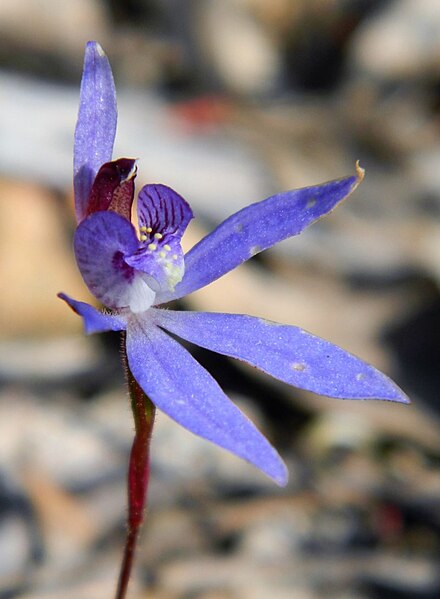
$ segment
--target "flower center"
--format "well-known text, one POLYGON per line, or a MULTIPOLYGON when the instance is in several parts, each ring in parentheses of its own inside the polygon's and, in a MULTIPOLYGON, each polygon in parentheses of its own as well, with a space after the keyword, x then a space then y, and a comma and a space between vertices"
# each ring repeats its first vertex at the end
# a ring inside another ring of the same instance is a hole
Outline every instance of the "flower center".
POLYGON ((141 226, 139 229, 139 239, 141 243, 140 247, 132 257, 128 260, 129 264, 152 276, 151 286, 156 292, 164 289, 172 291, 177 284, 182 280, 184 272, 184 265, 183 256, 180 246, 172 236, 158 232, 153 232, 153 227, 141 226))

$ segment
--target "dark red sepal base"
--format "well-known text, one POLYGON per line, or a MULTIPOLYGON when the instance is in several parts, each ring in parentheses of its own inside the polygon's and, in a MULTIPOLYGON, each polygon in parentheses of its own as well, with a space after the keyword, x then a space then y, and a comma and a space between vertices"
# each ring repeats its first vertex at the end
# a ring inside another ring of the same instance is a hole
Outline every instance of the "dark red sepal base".
POLYGON ((134 196, 134 181, 137 171, 136 160, 129 158, 123 158, 103 164, 97 174, 91 189, 87 208, 86 217, 98 211, 103 211, 110 210, 116 212, 131 222, 131 212, 134 196))

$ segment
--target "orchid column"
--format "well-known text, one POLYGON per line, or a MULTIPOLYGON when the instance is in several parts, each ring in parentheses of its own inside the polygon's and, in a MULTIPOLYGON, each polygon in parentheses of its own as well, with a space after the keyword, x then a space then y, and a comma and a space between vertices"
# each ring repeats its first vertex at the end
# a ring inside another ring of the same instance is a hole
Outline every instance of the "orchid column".
POLYGON ((108 60, 97 42, 88 42, 86 50, 78 120, 75 135, 74 164, 75 207, 78 225, 73 242, 78 267, 89 290, 107 309, 102 312, 86 303, 59 294, 83 320, 86 332, 121 331, 124 339, 123 356, 135 423, 135 437, 129 462, 128 491, 129 510, 127 540, 116 599, 125 597, 138 533, 142 520, 149 473, 149 445, 156 406, 190 431, 216 444, 253 464, 280 485, 287 485, 287 469, 276 450, 248 419, 226 396, 218 384, 178 341, 175 337, 248 363, 288 384, 326 396, 344 399, 378 399, 408 403, 407 397, 391 380, 373 367, 338 347, 297 327, 284 325, 245 315, 175 311, 162 308, 162 304, 180 298, 209 284, 266 248, 295 235, 332 210, 358 186, 364 175, 358 166, 356 175, 314 186, 281 193, 249 206, 232 215, 183 256, 181 239, 193 214, 189 204, 171 188, 160 184, 148 184, 140 190, 137 202, 137 229, 131 222, 137 164, 130 158, 112 159, 117 116, 114 84, 108 60))

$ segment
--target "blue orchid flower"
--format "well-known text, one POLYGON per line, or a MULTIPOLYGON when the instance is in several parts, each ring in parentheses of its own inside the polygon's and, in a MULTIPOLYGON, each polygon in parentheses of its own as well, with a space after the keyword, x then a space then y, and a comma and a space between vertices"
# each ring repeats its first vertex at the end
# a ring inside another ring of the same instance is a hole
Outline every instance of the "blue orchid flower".
POLYGON ((79 224, 74 239, 75 256, 84 281, 92 294, 110 310, 102 312, 87 304, 59 294, 83 320, 86 332, 125 331, 128 365, 138 384, 157 407, 190 431, 224 448, 253 464, 280 485, 287 483, 287 469, 277 452, 251 422, 227 397, 217 383, 178 341, 176 337, 210 350, 245 362, 290 385, 334 398, 379 399, 408 403, 407 397, 390 379, 370 365, 340 348, 301 329, 246 315, 176 311, 163 305, 204 287, 258 253, 289 237, 297 235, 318 219, 332 210, 356 188, 362 179, 363 171, 358 167, 356 175, 315 186, 281 193, 247 207, 228 218, 184 255, 181 246, 181 239, 193 214, 187 202, 168 186, 156 184, 145 185, 139 193, 137 204, 138 229, 131 222, 136 166, 134 159, 111 160, 117 120, 116 97, 110 64, 98 43, 89 41, 86 50, 74 151, 74 184, 76 213, 79 224))

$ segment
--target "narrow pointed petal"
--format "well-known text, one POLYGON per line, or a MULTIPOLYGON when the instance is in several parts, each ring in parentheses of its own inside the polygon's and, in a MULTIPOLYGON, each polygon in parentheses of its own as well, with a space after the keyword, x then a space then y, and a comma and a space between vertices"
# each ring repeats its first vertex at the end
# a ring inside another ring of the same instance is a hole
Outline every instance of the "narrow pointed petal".
POLYGON ((74 154, 74 181, 75 209, 78 222, 84 219, 87 212, 87 204, 91 188, 96 175, 101 165, 111 160, 116 129, 117 116, 116 95, 112 72, 107 57, 99 44, 95 42, 88 42, 86 46, 83 72, 80 95, 80 103, 77 123, 75 131, 74 154))
POLYGON ((149 286, 147 275, 138 272, 125 262, 125 256, 130 255, 138 250, 139 244, 134 228, 126 219, 115 213, 109 212, 96 212, 80 223, 75 233, 74 242, 74 249, 77 262, 83 278, 91 293, 105 305, 112 308, 130 307, 134 312, 146 311, 153 303, 155 294, 149 286))
POLYGON ((76 313, 83 318, 84 328, 86 333, 89 334, 111 331, 120 331, 125 330, 126 326, 125 320, 122 316, 113 314, 106 314, 99 311, 87 303, 75 300, 63 293, 59 293, 58 297, 66 302, 72 309, 76 313))
POLYGON ((205 286, 219 278, 256 254, 289 237, 297 235, 314 222, 331 211, 357 187, 363 178, 363 171, 358 167, 357 175, 316 186, 285 192, 246 207, 230 217, 192 248, 185 256, 185 274, 182 280, 176 287, 174 293, 164 293, 157 297, 157 303, 161 303, 184 296, 205 286))
POLYGON ((157 309, 151 312, 157 325, 186 340, 216 352, 242 360, 291 385, 326 396, 342 399, 380 399, 408 403, 408 398, 391 380, 375 368, 342 349, 297 327, 284 325, 245 315, 187 312, 181 312, 157 309))
POLYGON ((127 331, 127 353, 130 369, 140 385, 156 406, 180 424, 192 432, 228 450, 255 465, 280 485, 285 485, 287 481, 287 470, 279 455, 249 420, 226 396, 215 381, 205 369, 201 367, 181 345, 152 323, 149 311, 148 317, 133 319, 129 323, 127 331))

